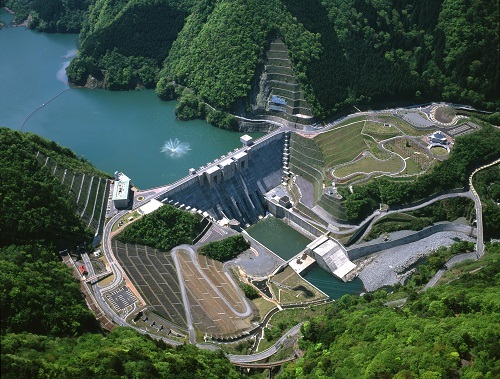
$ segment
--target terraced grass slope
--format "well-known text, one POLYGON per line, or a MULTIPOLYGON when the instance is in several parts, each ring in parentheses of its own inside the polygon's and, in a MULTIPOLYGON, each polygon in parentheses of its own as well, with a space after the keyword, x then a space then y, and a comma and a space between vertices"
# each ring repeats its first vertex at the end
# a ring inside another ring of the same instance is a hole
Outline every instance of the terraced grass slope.
POLYGON ((325 167, 329 168, 340 164, 348 162, 355 158, 367 148, 363 135, 361 133, 364 126, 364 120, 347 125, 343 127, 322 133, 314 137, 314 141, 323 154, 325 162, 325 167))
POLYGON ((315 199, 319 198, 323 187, 325 161, 321 150, 313 139, 306 138, 296 133, 293 133, 290 140, 290 168, 292 173, 299 175, 313 184, 315 189, 315 199))
POLYGON ((113 249, 120 264, 124 268, 130 279, 141 294, 149 306, 158 314, 168 322, 182 329, 187 327, 186 319, 179 282, 174 261, 170 254, 144 245, 125 244, 113 238, 113 249))
POLYGON ((288 49, 281 39, 277 37, 270 45, 270 47, 266 54, 264 76, 266 79, 268 97, 264 100, 268 100, 265 108, 278 115, 283 112, 289 115, 301 115, 312 116, 311 109, 304 96, 301 86, 296 77, 290 61, 290 57, 288 49), (271 100, 273 95, 282 98, 287 102, 281 106, 273 104, 271 100))
POLYGON ((56 160, 38 151, 35 157, 41 165, 46 167, 53 176, 60 181, 60 184, 67 188, 69 195, 73 198, 75 205, 75 211, 83 220, 85 225, 95 233, 104 220, 105 214, 104 208, 110 191, 110 184, 108 179, 93 172, 81 172, 64 167, 58 164, 56 160))

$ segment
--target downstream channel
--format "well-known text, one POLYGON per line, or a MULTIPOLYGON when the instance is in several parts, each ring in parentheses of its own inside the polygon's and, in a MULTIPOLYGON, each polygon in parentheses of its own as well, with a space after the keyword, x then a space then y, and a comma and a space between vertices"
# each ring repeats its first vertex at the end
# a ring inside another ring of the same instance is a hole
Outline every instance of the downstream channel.
MULTIPOLYGON (((248 228, 247 232, 254 238, 283 259, 288 260, 303 250, 310 242, 312 241, 280 220, 271 216, 269 216, 248 228)), ((332 299, 337 299, 346 294, 359 294, 365 291, 363 285, 359 278, 355 278, 353 281, 345 283, 337 279, 321 268, 316 267, 304 276, 305 279, 327 294, 332 299)))

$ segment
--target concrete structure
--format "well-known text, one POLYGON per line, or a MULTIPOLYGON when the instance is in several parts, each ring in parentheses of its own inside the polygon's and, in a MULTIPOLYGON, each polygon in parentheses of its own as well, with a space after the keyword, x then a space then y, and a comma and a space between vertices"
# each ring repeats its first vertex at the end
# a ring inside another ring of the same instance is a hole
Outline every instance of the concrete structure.
POLYGON ((142 206, 138 209, 138 212, 143 215, 147 215, 147 214, 151 213, 159 208, 164 205, 163 203, 155 199, 151 199, 149 202, 142 206))
POLYGON ((350 261, 343 246, 339 242, 324 235, 322 235, 314 241, 307 245, 310 253, 322 268, 342 280, 346 281, 345 276, 357 266, 350 261))
POLYGON ((302 274, 304 275, 313 268, 317 266, 317 262, 311 257, 304 252, 301 252, 296 256, 289 261, 289 265, 298 275, 302 274))
POLYGON ((127 208, 129 204, 130 180, 127 176, 120 172, 115 172, 115 180, 113 190, 113 194, 112 198, 115 208, 127 208))
POLYGON ((216 220, 224 218, 237 221, 243 226, 249 225, 257 221, 266 214, 266 202, 263 194, 280 184, 283 173, 282 169, 283 165, 284 132, 277 132, 261 139, 250 148, 243 149, 208 166, 201 168, 181 181, 161 195, 159 199, 163 201, 167 198, 169 203, 173 204, 177 203, 184 204, 207 213, 211 217, 216 220))
POLYGON ((253 138, 250 136, 246 134, 241 137, 240 138, 240 143, 241 141, 244 146, 251 146, 253 143, 253 138))

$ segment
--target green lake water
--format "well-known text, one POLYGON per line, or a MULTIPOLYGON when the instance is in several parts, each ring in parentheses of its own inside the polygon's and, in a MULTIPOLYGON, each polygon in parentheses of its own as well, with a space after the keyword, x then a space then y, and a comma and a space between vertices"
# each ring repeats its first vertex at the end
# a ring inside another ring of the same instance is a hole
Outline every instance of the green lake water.
MULTIPOLYGON (((201 120, 183 122, 176 120, 174 113, 176 102, 163 102, 150 90, 117 92, 69 87, 65 73, 65 68, 76 51, 78 35, 48 34, 35 32, 22 27, 8 27, 12 16, 0 8, 0 22, 7 24, 0 32, 0 126, 36 133, 70 148, 102 170, 112 174, 116 170, 125 172, 139 188, 145 189, 170 183, 187 175, 190 167, 197 168, 241 145, 239 138, 242 133, 230 132, 216 128, 201 120), (190 146, 181 157, 173 157, 160 151, 166 142, 176 140, 190 146)), ((251 135, 257 137, 263 134, 255 133, 251 135)))
MULTIPOLYGON (((251 236, 271 250, 283 259, 288 260, 303 250, 310 242, 312 241, 280 220, 271 216, 269 216, 248 228, 247 231, 251 236)), ((359 294, 365 291, 361 280, 357 278, 350 282, 342 282, 321 268, 316 267, 304 276, 305 279, 327 294, 330 298, 335 299, 339 298, 345 294, 359 294)))

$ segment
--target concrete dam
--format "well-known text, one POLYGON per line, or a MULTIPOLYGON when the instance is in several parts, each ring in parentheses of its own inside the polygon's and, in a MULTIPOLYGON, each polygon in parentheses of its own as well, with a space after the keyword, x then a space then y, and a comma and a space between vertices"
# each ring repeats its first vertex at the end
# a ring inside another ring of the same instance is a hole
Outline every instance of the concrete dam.
POLYGON ((198 170, 190 169, 190 175, 173 184, 171 189, 168 190, 158 199, 165 203, 175 204, 186 209, 194 209, 206 212, 215 219, 220 220, 224 218, 238 221, 242 227, 257 222, 266 212, 266 201, 262 195, 281 183, 283 175, 285 144, 289 137, 289 132, 279 131, 264 137, 251 146, 247 146, 217 160, 213 164, 202 167, 198 170))

